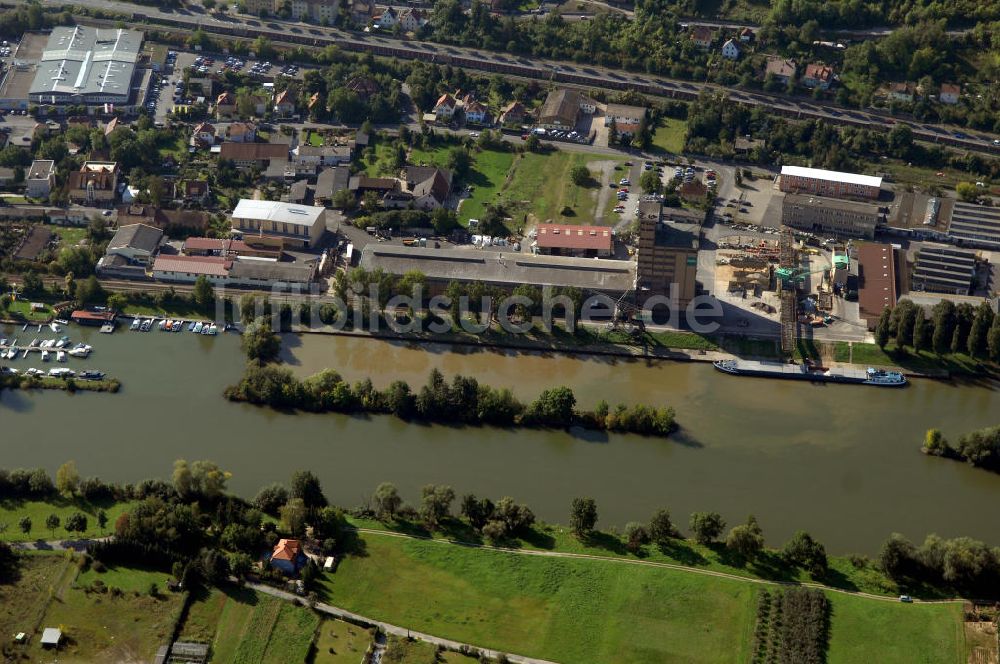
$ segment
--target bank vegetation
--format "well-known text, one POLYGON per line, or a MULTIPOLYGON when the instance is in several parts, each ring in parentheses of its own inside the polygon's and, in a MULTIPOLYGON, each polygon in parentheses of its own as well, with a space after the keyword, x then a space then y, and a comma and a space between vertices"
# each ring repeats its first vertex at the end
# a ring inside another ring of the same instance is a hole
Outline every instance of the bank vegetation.
POLYGON ((948 441, 938 429, 931 429, 927 431, 921 451, 929 455, 965 461, 971 465, 1000 473, 1000 426, 992 426, 961 435, 954 446, 948 441))

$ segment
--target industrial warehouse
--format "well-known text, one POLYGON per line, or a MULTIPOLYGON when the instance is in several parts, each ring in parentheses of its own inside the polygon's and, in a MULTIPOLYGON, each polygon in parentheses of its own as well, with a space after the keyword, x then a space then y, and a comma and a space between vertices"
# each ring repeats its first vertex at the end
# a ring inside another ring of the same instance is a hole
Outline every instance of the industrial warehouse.
POLYGON ((54 28, 37 65, 34 80, 29 91, 29 98, 33 103, 56 105, 79 104, 90 106, 101 104, 125 105, 131 101, 139 51, 143 38, 142 32, 122 29, 99 29, 81 26, 54 28))

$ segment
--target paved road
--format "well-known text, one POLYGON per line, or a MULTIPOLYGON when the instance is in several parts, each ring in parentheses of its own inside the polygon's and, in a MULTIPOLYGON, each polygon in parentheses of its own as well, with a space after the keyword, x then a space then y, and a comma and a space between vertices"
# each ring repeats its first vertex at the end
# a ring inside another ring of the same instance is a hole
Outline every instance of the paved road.
MULTIPOLYGON (((861 126, 887 130, 897 123, 909 125, 917 138, 983 152, 1000 154, 1000 137, 953 127, 892 118, 887 113, 871 110, 855 110, 828 103, 818 103, 809 98, 742 90, 713 84, 677 80, 664 77, 567 62, 489 52, 484 50, 397 39, 386 36, 351 32, 296 22, 236 15, 196 13, 186 9, 171 11, 111 0, 79 0, 76 4, 91 8, 126 13, 130 12, 153 23, 178 26, 183 29, 201 28, 207 31, 249 37, 264 35, 273 40, 319 47, 334 44, 349 50, 361 50, 380 55, 448 64, 462 68, 606 89, 634 89, 647 94, 693 100, 702 91, 727 93, 732 102, 748 106, 765 106, 772 112, 795 118, 814 118, 837 124, 861 126)), ((62 7, 63 0, 42 0, 43 4, 62 7)))
MULTIPOLYGON (((496 658, 501 654, 506 654, 508 660, 517 664, 556 664, 551 661, 503 652, 439 637, 415 631, 399 626, 355 613, 339 607, 324 603, 316 603, 315 609, 325 614, 354 622, 378 627, 386 633, 396 635, 404 638, 409 637, 435 645, 439 645, 451 650, 458 650, 464 647, 469 647, 487 655, 492 658, 496 658)), ((249 583, 245 585, 255 590, 288 601, 302 600, 297 595, 262 584, 249 583)), ((333 583, 337 582, 335 577, 333 583)))

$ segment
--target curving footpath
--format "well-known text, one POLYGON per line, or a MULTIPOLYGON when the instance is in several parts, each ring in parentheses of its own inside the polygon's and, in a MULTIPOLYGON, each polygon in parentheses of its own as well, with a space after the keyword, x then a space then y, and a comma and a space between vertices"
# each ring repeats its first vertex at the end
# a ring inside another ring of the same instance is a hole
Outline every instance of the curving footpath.
MULTIPOLYGON (((678 564, 599 555, 531 549, 517 549, 463 541, 422 536, 365 528, 352 528, 357 532, 371 535, 420 540, 443 544, 490 550, 521 555, 590 560, 623 564, 648 566, 763 585, 807 587, 880 601, 899 602, 898 598, 882 595, 838 588, 812 582, 777 581, 739 575, 678 564)), ((913 599, 914 603, 941 604, 963 602, 967 600, 960 598, 933 600, 913 599)))

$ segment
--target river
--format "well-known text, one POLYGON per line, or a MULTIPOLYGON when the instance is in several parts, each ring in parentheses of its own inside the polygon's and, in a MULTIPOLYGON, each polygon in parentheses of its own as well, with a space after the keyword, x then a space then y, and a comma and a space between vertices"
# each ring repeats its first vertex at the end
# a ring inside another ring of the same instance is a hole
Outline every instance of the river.
MULTIPOLYGON (((673 406, 682 430, 669 440, 582 432, 461 428, 407 424, 393 418, 281 413, 223 400, 222 389, 239 378, 243 364, 237 336, 118 332, 111 336, 73 325, 67 333, 96 347, 89 361, 71 360, 69 367, 101 369, 124 383, 120 394, 4 391, 0 396, 2 466, 55 468, 73 458, 83 475, 130 483, 146 477, 168 477, 174 458, 211 459, 233 473, 230 488, 249 497, 267 482, 287 480, 293 470, 305 468, 317 472, 331 501, 348 506, 360 504, 380 481, 393 481, 409 501, 416 501, 423 483, 449 483, 457 491, 497 497, 511 494, 545 520, 566 522, 572 497, 594 496, 604 528, 648 518, 655 509, 666 506, 683 526, 692 510, 718 510, 732 524, 754 512, 771 544, 779 544, 798 528, 807 529, 836 553, 874 553, 893 530, 919 540, 932 531, 944 536, 971 535, 997 545, 997 519, 988 507, 1000 499, 1000 476, 959 463, 926 457, 918 451, 925 429, 936 425, 952 438, 970 429, 999 423, 1000 391, 988 387, 919 380, 902 390, 843 385, 819 385, 722 375, 708 365, 474 350, 343 337, 284 335, 283 358, 300 376, 331 366, 352 380, 370 375, 379 387, 399 377, 419 386, 433 366, 450 375, 461 371, 494 386, 509 386, 526 401, 548 386, 570 385, 583 406, 591 406, 600 399, 673 406)), ((36 358, 9 363, 22 369, 42 365, 36 358)), ((5 328, 0 336, 47 337, 5 328)))

